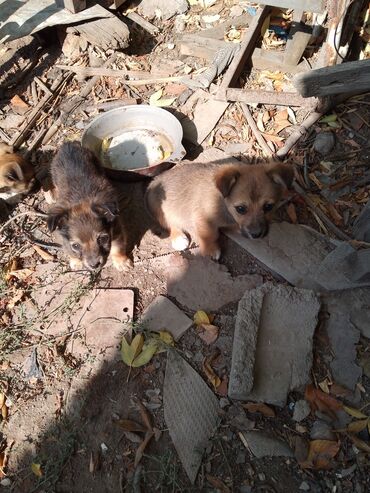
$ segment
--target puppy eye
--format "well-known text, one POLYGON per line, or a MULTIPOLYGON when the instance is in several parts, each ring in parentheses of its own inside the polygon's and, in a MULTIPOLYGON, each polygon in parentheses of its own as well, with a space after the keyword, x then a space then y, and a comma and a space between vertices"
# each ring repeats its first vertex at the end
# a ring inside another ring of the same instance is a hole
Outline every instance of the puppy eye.
POLYGON ((246 214, 248 209, 247 208, 245 205, 238 205, 240 206, 235 206, 235 209, 237 213, 241 215, 245 215, 246 214))
POLYGON ((272 210, 274 206, 274 204, 272 203, 267 203, 263 206, 263 210, 266 212, 268 212, 272 210))
POLYGON ((71 246, 72 250, 77 251, 75 252, 80 252, 81 248, 80 244, 76 243, 72 243, 71 246))
POLYGON ((98 242, 101 244, 106 244, 108 243, 110 238, 109 235, 105 234, 103 234, 98 237, 98 242))

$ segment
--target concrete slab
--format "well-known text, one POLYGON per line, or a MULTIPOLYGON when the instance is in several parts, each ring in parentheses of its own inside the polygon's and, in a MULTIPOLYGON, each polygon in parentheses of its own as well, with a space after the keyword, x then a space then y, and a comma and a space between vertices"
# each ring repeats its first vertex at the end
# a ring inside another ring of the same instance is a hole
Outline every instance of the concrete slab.
POLYGON ((247 289, 252 289, 261 284, 263 281, 261 276, 255 274, 251 275, 241 275, 233 278, 226 267, 211 260, 211 259, 198 256, 193 256, 189 259, 179 256, 172 255, 166 258, 165 272, 167 284, 167 293, 174 298, 181 304, 193 310, 217 310, 228 303, 238 301, 243 295, 247 289))
POLYGON ((156 298, 147 308, 142 314, 141 321, 149 330, 156 331, 165 330, 171 333, 176 341, 178 340, 186 330, 190 328, 193 323, 193 321, 188 317, 173 303, 166 297, 161 295, 156 298))
MULTIPOLYGON (((302 387, 308 382, 312 361, 312 338, 317 323, 320 306, 320 302, 316 295, 311 291, 281 285, 275 286, 270 283, 267 283, 253 291, 263 294, 263 301, 260 316, 254 366, 254 381, 252 391, 243 393, 244 382, 239 390, 237 386, 238 381, 250 378, 249 370, 251 363, 245 363, 244 367, 247 371, 234 382, 230 382, 230 386, 240 399, 251 400, 270 403, 275 405, 284 406, 289 392, 302 387)), ((242 357, 236 348, 232 357, 236 354, 240 361, 242 357)), ((249 349, 245 354, 245 359, 251 356, 249 349)), ((248 298, 253 302, 255 297, 248 298)), ((231 376, 235 375, 235 371, 231 376)))
POLYGON ((264 291, 258 289, 247 292, 239 302, 234 334, 231 371, 228 392, 229 397, 233 399, 241 399, 252 390, 254 378, 254 372, 255 354, 261 313, 264 296, 264 291))
POLYGON ((193 120, 183 120, 184 137, 191 142, 195 144, 200 144, 204 141, 214 128, 224 113, 229 104, 226 102, 213 100, 209 100, 204 102, 198 102, 195 109, 193 120))
POLYGON ((219 421, 219 404, 217 398, 198 374, 175 350, 168 352, 168 356, 163 393, 164 397, 164 417, 173 443, 185 470, 191 482, 194 483, 199 469, 204 451, 212 434, 216 431, 219 421))
POLYGON ((244 432, 243 435, 247 442, 248 446, 255 457, 259 458, 268 457, 280 457, 278 456, 287 457, 292 457, 294 456, 293 452, 288 445, 284 442, 280 440, 267 435, 261 432, 257 431, 251 431, 247 432, 244 432))

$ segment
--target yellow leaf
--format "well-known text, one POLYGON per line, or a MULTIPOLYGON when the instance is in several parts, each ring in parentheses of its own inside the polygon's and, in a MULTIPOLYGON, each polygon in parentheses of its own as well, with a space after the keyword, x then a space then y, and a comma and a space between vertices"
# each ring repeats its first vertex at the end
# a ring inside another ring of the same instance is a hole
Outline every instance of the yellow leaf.
POLYGON ((136 357, 132 363, 131 367, 138 367, 142 366, 146 364, 151 360, 153 356, 157 351, 158 347, 158 343, 155 339, 151 339, 148 343, 144 345, 140 354, 136 357))
POLYGON ((346 413, 358 419, 363 419, 369 417, 360 411, 354 408, 349 407, 344 405, 343 408, 346 413))
POLYGON ((38 477, 42 477, 43 475, 43 473, 41 469, 41 465, 36 463, 32 463, 31 468, 32 472, 38 477))
POLYGON ((7 404, 3 404, 2 408, 1 409, 1 414, 2 418, 4 421, 7 420, 8 414, 8 409, 6 405, 7 404))
POLYGON ((122 359, 128 366, 132 366, 133 361, 140 352, 143 347, 144 342, 144 338, 142 334, 137 334, 132 341, 131 346, 127 341, 125 337, 122 338, 121 353, 122 359))
POLYGON ((360 450, 365 452, 369 454, 370 452, 370 447, 367 443, 360 439, 356 436, 352 434, 349 434, 349 436, 352 441, 356 447, 360 450))
POLYGON ((196 312, 193 319, 195 324, 199 326, 199 325, 206 324, 210 324, 210 321, 208 316, 206 312, 201 310, 200 310, 196 312))
POLYGON ((349 423, 348 427, 347 428, 349 432, 352 432, 357 433, 361 431, 367 427, 370 421, 368 420, 370 419, 362 419, 364 420, 360 420, 349 423))
POLYGON ((159 331, 159 336, 160 340, 164 342, 167 345, 174 346, 174 340, 172 334, 171 334, 167 331, 161 330, 163 331, 159 331))
POLYGON ((1 409, 4 404, 5 402, 5 397, 4 393, 0 393, 0 407, 1 409))
POLYGON ((155 105, 155 101, 156 102, 161 98, 163 93, 163 89, 159 89, 159 90, 152 94, 149 99, 149 104, 151 105, 155 105))
POLYGON ((159 107, 168 107, 172 105, 176 99, 177 98, 169 98, 167 99, 161 99, 157 100, 153 103, 151 103, 151 105, 159 107))

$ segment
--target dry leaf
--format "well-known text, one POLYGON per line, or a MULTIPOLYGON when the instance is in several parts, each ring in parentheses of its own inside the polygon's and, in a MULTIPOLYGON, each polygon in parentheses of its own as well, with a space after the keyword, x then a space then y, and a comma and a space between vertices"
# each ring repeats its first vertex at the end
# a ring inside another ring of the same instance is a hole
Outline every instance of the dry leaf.
POLYGON ((41 465, 37 463, 32 463, 31 465, 31 469, 34 474, 38 477, 42 477, 43 475, 42 468, 41 470, 41 465))
POLYGON ((4 471, 5 467, 5 452, 1 452, 0 455, 0 480, 4 478, 6 475, 4 471))
POLYGON ((212 365, 213 361, 218 357, 219 353, 219 351, 215 351, 212 355, 204 359, 203 364, 203 369, 208 379, 212 384, 215 389, 215 390, 220 386, 221 382, 220 378, 217 375, 214 371, 211 365, 212 365))
POLYGON ((265 128, 263 122, 263 114, 260 112, 259 111, 256 124, 258 129, 259 129, 261 133, 265 132, 265 128))
POLYGON ((358 449, 369 454, 370 454, 370 445, 365 442, 357 437, 356 435, 350 434, 349 433, 349 437, 357 448, 358 449))
POLYGON ((199 337, 208 345, 209 345, 213 343, 217 340, 219 333, 219 329, 218 327, 211 324, 200 324, 199 329, 203 331, 202 332, 198 332, 199 337))
POLYGON ((342 403, 338 401, 334 398, 326 394, 320 390, 316 388, 311 384, 306 387, 305 398, 310 404, 312 410, 314 411, 318 410, 325 413, 332 418, 336 419, 337 417, 335 412, 343 407, 342 403))
POLYGON ((194 318, 193 319, 195 324, 199 326, 200 325, 205 324, 209 324, 211 323, 208 316, 206 312, 201 310, 199 310, 194 314, 194 318))
POLYGON ((1 409, 1 412, 2 418, 5 422, 6 421, 8 416, 8 408, 5 403, 4 403, 1 409))
POLYGON ((263 114, 262 121, 264 124, 268 122, 269 121, 271 117, 270 118, 270 113, 269 111, 265 111, 263 114))
POLYGON ((278 133, 284 129, 289 126, 291 126, 291 123, 287 120, 281 120, 283 121, 279 121, 277 125, 275 126, 274 127, 275 132, 278 133))
POLYGON ((287 213, 291 222, 294 224, 296 224, 298 220, 297 217, 296 210, 294 205, 291 201, 286 208, 287 213))
POLYGON ((215 477, 208 474, 206 474, 206 478, 209 483, 215 488, 222 493, 231 493, 231 492, 230 488, 225 485, 225 483, 218 478, 215 477))
POLYGON ((228 377, 226 376, 224 376, 221 382, 216 391, 218 395, 225 397, 228 395, 228 377))
POLYGON ((146 447, 154 435, 154 431, 147 431, 145 437, 143 441, 139 446, 136 452, 134 464, 135 469, 141 460, 144 453, 146 447))
POLYGON ((354 433, 358 433, 367 427, 370 422, 370 420, 368 419, 362 419, 364 420, 360 420, 349 423, 348 427, 347 428, 348 431, 354 433))
POLYGON ((268 133, 264 133, 262 134, 268 142, 269 141, 276 143, 281 143, 283 139, 284 138, 268 133))
POLYGON ((137 423, 134 421, 126 419, 122 419, 115 422, 115 424, 126 431, 133 432, 144 432, 144 434, 147 430, 144 426, 139 423, 137 423))
POLYGON ((319 120, 319 123, 331 123, 336 121, 337 119, 337 115, 335 114, 331 114, 323 117, 319 120))
POLYGON ((277 71, 273 72, 266 70, 265 70, 261 72, 262 77, 266 77, 275 81, 282 81, 284 78, 284 73, 277 71))
POLYGON ((163 107, 171 106, 176 99, 176 98, 161 99, 163 93, 163 89, 160 89, 150 96, 149 100, 149 104, 152 106, 163 107))
POLYGON ((139 399, 135 398, 134 400, 135 404, 139 407, 140 414, 143 421, 148 431, 153 431, 152 423, 151 421, 151 417, 148 411, 141 401, 139 399))
POLYGON ((343 408, 346 413, 355 418, 360 419, 368 418, 368 416, 361 412, 361 411, 354 408, 350 407, 344 405, 343 408))
POLYGON ((264 403, 254 403, 250 402, 242 405, 247 411, 252 413, 256 413, 258 412, 262 414, 266 417, 275 417, 275 413, 273 409, 264 403))
POLYGON ((137 334, 132 341, 130 345, 124 336, 122 340, 121 353, 122 359, 128 366, 132 366, 133 361, 140 352, 144 344, 144 338, 142 334, 137 334))
POLYGON ((20 108, 27 109, 29 108, 29 106, 20 96, 16 95, 12 97, 12 98, 10 101, 12 106, 20 108))
POLYGON ((277 112, 274 118, 275 121, 278 122, 287 120, 289 115, 288 116, 288 111, 289 110, 285 109, 284 110, 277 112))
POLYGON ((306 461, 300 463, 301 468, 322 469, 329 469, 333 467, 332 460, 336 455, 340 448, 340 443, 335 441, 327 440, 314 440, 310 442, 308 456, 306 461))
POLYGON ((324 393, 329 394, 330 392, 328 382, 328 380, 326 379, 324 380, 318 384, 320 388, 324 393))
POLYGON ((50 261, 54 260, 54 256, 48 252, 38 246, 39 245, 33 244, 32 246, 34 249, 40 256, 43 260, 50 261))
POLYGON ((158 349, 158 344, 156 340, 155 339, 151 339, 143 346, 141 351, 139 355, 134 359, 131 366, 136 368, 144 365, 148 363, 152 358, 157 351, 158 349))
POLYGON ((172 334, 167 331, 163 330, 162 330, 160 331, 159 332, 159 339, 165 344, 169 346, 174 346, 174 339, 172 335, 172 334))

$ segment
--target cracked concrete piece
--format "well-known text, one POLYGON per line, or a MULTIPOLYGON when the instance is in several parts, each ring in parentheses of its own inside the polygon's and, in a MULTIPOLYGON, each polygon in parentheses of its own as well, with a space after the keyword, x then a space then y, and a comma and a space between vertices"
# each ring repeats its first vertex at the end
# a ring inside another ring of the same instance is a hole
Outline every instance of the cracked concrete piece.
MULTIPOLYGON (((253 291, 262 292, 263 300, 259 325, 254 367, 254 381, 252 391, 243 395, 239 392, 240 398, 284 406, 289 392, 303 386, 308 382, 312 361, 312 344, 313 334, 317 324, 320 302, 316 295, 311 291, 281 285, 275 286, 270 283, 267 283, 253 291)), ((244 357, 249 357, 249 351, 244 357)))
POLYGON ((173 255, 166 258, 165 272, 167 283, 167 291, 168 295, 174 297, 182 305, 194 310, 201 309, 207 311, 217 310, 228 303, 238 301, 243 295, 247 289, 252 289, 263 283, 261 275, 241 275, 233 278, 225 266, 217 263, 208 258, 197 256, 191 257, 190 260, 180 256, 173 255))
POLYGON ((252 390, 254 377, 253 376, 258 332, 261 312, 263 303, 264 293, 260 288, 246 293, 239 302, 234 334, 231 369, 228 392, 229 397, 233 399, 241 399, 252 390))
POLYGON ((153 331, 165 330, 171 333, 176 341, 178 340, 186 330, 190 328, 193 323, 191 319, 184 314, 177 306, 164 296, 158 296, 147 308, 142 315, 141 322, 148 328, 153 331))
MULTIPOLYGON (((105 351, 105 356, 120 358, 120 354, 118 349, 123 335, 127 328, 127 324, 133 319, 134 299, 134 292, 130 289, 94 289, 86 299, 82 309, 75 314, 73 318, 73 328, 84 327, 84 342, 90 351, 105 351)), ((70 348, 72 353, 77 353, 80 349, 83 353, 87 351, 76 342, 70 348)))
POLYGON ((237 243, 273 271, 281 276, 295 286, 310 289, 319 290, 324 287, 315 279, 315 271, 317 267, 334 247, 325 237, 308 228, 299 225, 295 225, 285 222, 271 224, 268 235, 262 239, 249 239, 244 237, 238 233, 226 233, 228 237, 237 243))
POLYGON ((293 415, 293 420, 297 422, 300 422, 304 420, 310 413, 310 407, 307 401, 303 400, 300 400, 295 403, 293 415))
POLYGON ((198 102, 195 108, 193 120, 185 119, 182 122, 184 133, 184 137, 191 142, 195 144, 201 144, 211 132, 224 113, 229 104, 226 102, 213 100, 209 100, 204 102, 198 102))
POLYGON ((282 456, 283 457, 292 457, 294 456, 293 452, 288 445, 284 442, 280 440, 267 435, 261 432, 253 431, 243 432, 244 438, 245 438, 250 449, 254 456, 258 458, 269 457, 275 456, 276 457, 282 456))
POLYGON ((185 0, 142 0, 139 5, 138 9, 140 14, 147 18, 152 19, 158 16, 163 19, 167 20, 171 18, 177 14, 184 14, 188 10, 189 6, 188 2, 185 0))
POLYGON ((196 371, 175 351, 171 350, 168 355, 163 394, 164 402, 164 415, 170 436, 185 470, 191 482, 194 483, 201 463, 203 454, 208 444, 208 440, 216 430, 219 422, 219 403, 216 397, 196 371))

